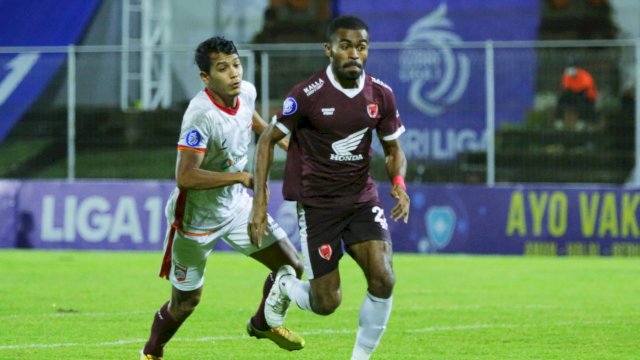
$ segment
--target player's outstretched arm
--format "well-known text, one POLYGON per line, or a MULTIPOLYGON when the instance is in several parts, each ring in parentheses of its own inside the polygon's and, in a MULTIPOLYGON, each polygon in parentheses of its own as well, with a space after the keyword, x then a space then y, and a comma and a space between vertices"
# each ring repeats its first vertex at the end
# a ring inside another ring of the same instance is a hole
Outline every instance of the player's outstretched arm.
MULTIPOLYGON (((260 135, 264 132, 268 125, 260 115, 255 110, 252 119, 252 129, 256 134, 260 135)), ((289 142, 287 138, 283 138, 277 142, 277 145, 285 151, 287 151, 289 142)))
POLYGON ((214 172, 201 169, 200 166, 204 158, 204 154, 199 152, 188 150, 178 150, 178 155, 176 167, 176 176, 177 186, 181 189, 208 189, 226 186, 239 183, 250 189, 253 185, 253 179, 252 174, 245 172, 226 173, 224 172, 214 172))
POLYGON ((405 155, 398 141, 396 140, 391 140, 389 141, 381 141, 384 150, 386 163, 386 171, 393 185, 391 191, 391 196, 399 201, 398 202, 391 211, 391 216, 394 221, 397 221, 401 219, 406 223, 408 222, 410 206, 410 199, 406 191, 406 186, 404 182, 404 177, 406 173, 406 169, 407 163, 405 155))
POLYGON ((262 134, 258 140, 254 162, 254 191, 253 206, 251 216, 249 220, 248 230, 252 244, 260 247, 262 243, 262 239, 265 233, 267 225, 267 216, 268 186, 267 181, 271 165, 273 161, 274 145, 285 137, 285 134, 271 123, 262 134))

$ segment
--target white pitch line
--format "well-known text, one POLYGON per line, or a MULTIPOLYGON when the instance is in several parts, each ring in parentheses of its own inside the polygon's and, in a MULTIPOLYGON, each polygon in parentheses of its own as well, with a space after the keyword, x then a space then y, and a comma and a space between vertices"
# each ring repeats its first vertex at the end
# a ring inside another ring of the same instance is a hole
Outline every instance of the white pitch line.
MULTIPOLYGON (((401 307, 405 310, 435 311, 439 311, 443 310, 448 311, 467 310, 490 309, 498 308, 501 309, 552 309, 568 309, 571 307, 565 306, 560 307, 555 305, 533 304, 515 305, 489 304, 487 305, 433 305, 429 306, 415 305, 405 305, 401 307)), ((360 311, 360 307, 353 306, 353 307, 340 308, 347 311, 360 311)))
POLYGON ((117 316, 139 315, 142 314, 154 314, 157 310, 151 309, 147 311, 120 312, 76 312, 72 311, 66 312, 64 311, 51 313, 41 314, 16 314, 0 315, 0 319, 20 318, 47 317, 63 317, 70 316, 77 317, 81 316, 90 317, 117 316))
MULTIPOLYGON (((0 319, 36 318, 39 317, 95 317, 118 316, 123 316, 147 314, 154 314, 158 309, 143 310, 124 312, 76 312, 72 311, 68 312, 63 311, 59 312, 40 314, 10 314, 0 315, 0 319)), ((495 305, 479 305, 429 306, 406 306, 402 309, 411 310, 431 311, 438 310, 475 310, 483 308, 520 309, 560 309, 556 306, 538 304, 518 305, 509 306, 495 305)), ((359 311, 360 307, 345 307, 342 311, 359 311)))
MULTIPOLYGON (((417 329, 391 331, 391 332, 418 333, 446 331, 464 331, 497 328, 519 328, 534 327, 567 326, 586 325, 617 324, 621 322, 605 320, 607 321, 570 322, 572 321, 550 323, 537 325, 527 324, 472 324, 466 325, 436 326, 417 329)), ((142 344, 148 339, 129 339, 109 342, 105 342, 93 344, 79 343, 36 344, 6 345, 0 345, 0 350, 22 349, 45 348, 68 347, 93 347, 126 345, 135 343, 142 344)), ((201 342, 224 341, 230 340, 233 341, 249 338, 246 334, 241 336, 221 336, 190 338, 174 338, 171 342, 201 342)), ((301 335, 351 334, 356 332, 356 329, 344 329, 340 330, 325 330, 306 332, 300 332, 301 335)))
POLYGON ((430 332, 443 331, 455 331, 476 330, 492 328, 510 328, 508 329, 516 328, 539 327, 565 326, 586 325, 607 325, 619 323, 614 321, 606 320, 602 321, 571 322, 571 321, 542 324, 538 325, 530 324, 478 324, 462 325, 446 326, 430 327, 419 329, 413 329, 408 332, 414 333, 430 332))

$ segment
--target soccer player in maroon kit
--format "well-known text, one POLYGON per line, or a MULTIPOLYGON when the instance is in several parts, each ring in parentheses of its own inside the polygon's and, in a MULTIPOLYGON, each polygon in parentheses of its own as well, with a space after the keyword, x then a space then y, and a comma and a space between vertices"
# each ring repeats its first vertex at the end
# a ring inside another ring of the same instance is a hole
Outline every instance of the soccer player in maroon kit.
POLYGON ((364 272, 368 288, 359 314, 359 328, 351 359, 367 359, 377 346, 384 332, 392 307, 392 292, 395 280, 392 268, 392 247, 386 219, 373 181, 369 173, 372 136, 374 129, 384 150, 388 175, 393 185, 390 195, 399 202, 391 209, 391 219, 408 221, 410 202, 404 182, 406 159, 397 138, 405 131, 398 114, 394 94, 389 86, 362 71, 368 55, 369 40, 368 27, 362 20, 351 16, 335 18, 328 26, 325 53, 330 59, 330 65, 292 88, 275 120, 258 140, 254 179, 254 204, 249 225, 249 234, 253 243, 260 247, 267 224, 266 204, 268 199, 267 180, 275 144, 290 133, 283 189, 285 199, 297 202, 304 265, 309 281, 300 281, 291 267, 284 266, 279 270, 265 307, 266 319, 270 326, 279 326, 287 315, 277 311, 292 300, 301 308, 324 316, 333 313, 341 301, 340 278, 338 264, 343 254, 343 246, 364 272))

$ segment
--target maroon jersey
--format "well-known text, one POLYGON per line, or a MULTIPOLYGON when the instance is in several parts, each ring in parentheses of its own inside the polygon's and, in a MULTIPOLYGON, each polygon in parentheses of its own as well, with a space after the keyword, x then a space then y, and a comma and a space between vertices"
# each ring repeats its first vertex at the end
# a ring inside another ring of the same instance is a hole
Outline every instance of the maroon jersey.
POLYGON ((284 178, 283 193, 285 199, 297 201, 310 206, 321 206, 344 205, 378 200, 377 192, 369 172, 372 151, 371 146, 373 129, 382 142, 397 139, 404 131, 396 106, 395 98, 390 87, 379 80, 363 73, 358 82, 359 88, 345 89, 340 86, 329 67, 306 80, 297 84, 290 92, 283 105, 283 109, 278 113, 276 126, 285 133, 291 133, 284 178))

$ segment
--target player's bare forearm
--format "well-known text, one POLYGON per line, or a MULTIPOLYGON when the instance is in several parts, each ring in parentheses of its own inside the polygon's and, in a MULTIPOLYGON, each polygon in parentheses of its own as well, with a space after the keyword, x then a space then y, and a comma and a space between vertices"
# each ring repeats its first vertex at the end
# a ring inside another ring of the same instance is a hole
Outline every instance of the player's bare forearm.
POLYGON ((284 138, 279 141, 278 141, 277 145, 283 150, 286 152, 287 151, 288 151, 289 144, 289 140, 286 138, 284 138))
POLYGON ((265 234, 267 227, 267 216, 266 209, 268 198, 268 186, 267 182, 268 176, 273 159, 274 147, 276 143, 284 138, 284 134, 275 128, 272 123, 259 138, 256 148, 254 171, 254 192, 253 205, 248 227, 248 231, 251 243, 260 248, 262 244, 262 239, 265 234))
POLYGON ((259 207, 266 206, 267 198, 267 187, 268 189, 267 180, 272 162, 274 149, 272 144, 267 144, 265 147, 265 142, 259 141, 256 150, 256 156, 254 162, 254 207, 261 206, 259 207))
POLYGON ((404 177, 406 174, 407 163, 405 155, 401 148, 399 144, 396 140, 385 142, 387 141, 382 142, 384 153, 385 153, 386 169, 389 179, 392 179, 396 176, 400 176, 404 177))
POLYGON ((240 183, 246 187, 253 187, 253 178, 251 174, 246 172, 238 172, 232 173, 220 172, 216 172, 200 169, 204 157, 204 153, 186 150, 179 150, 176 168, 176 179, 178 188, 187 190, 192 189, 196 190, 216 188, 240 183))
POLYGON ((401 219, 406 223, 408 222, 410 203, 410 199, 406 191, 406 187, 404 183, 404 177, 406 173, 407 162, 404 154, 398 142, 394 140, 382 143, 386 158, 386 167, 387 173, 393 184, 390 195, 399 202, 391 209, 391 216, 394 221, 397 221, 401 219))
MULTIPOLYGON (((269 125, 264 120, 255 110, 252 119, 252 129, 256 134, 260 135, 267 129, 269 125)), ((277 145, 286 152, 288 149, 289 142, 287 138, 282 138, 281 140, 277 141, 277 145)))
POLYGON ((259 206, 266 207, 268 188, 267 181, 270 169, 273 161, 274 149, 274 145, 284 139, 280 137, 273 130, 274 128, 272 124, 260 137, 257 144, 254 162, 254 207, 259 206))
POLYGON ((217 188, 240 183, 246 187, 251 188, 253 185, 252 174, 245 172, 226 173, 220 172, 215 172, 199 169, 188 169, 177 176, 177 186, 182 189, 187 189, 200 190, 217 188))
POLYGON ((258 135, 261 135, 268 126, 268 125, 264 120, 257 112, 255 110, 252 116, 252 131, 258 135))

